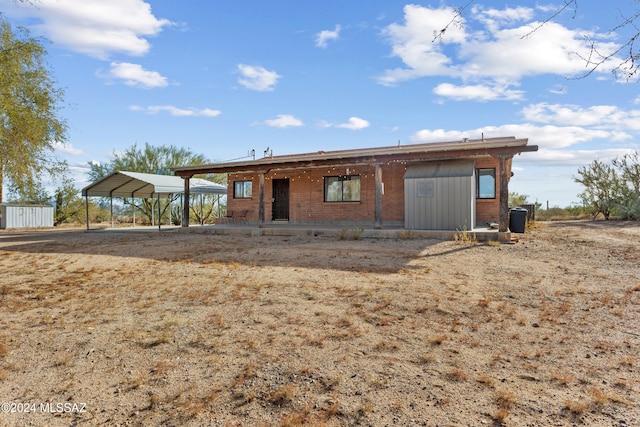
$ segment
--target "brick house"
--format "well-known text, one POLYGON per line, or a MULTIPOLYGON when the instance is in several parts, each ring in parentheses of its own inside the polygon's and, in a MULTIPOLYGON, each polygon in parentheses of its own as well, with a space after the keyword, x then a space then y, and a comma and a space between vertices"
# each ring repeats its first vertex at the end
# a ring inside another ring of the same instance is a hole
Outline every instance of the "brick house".
POLYGON ((506 231, 508 226, 508 185, 513 155, 537 150, 538 146, 527 146, 528 139, 498 138, 345 150, 266 157, 262 159, 173 168, 174 173, 185 180, 185 213, 189 208, 189 179, 197 174, 228 173, 227 211, 232 217, 241 213, 244 221, 262 226, 272 223, 354 226, 380 228, 386 227, 401 227, 412 229, 454 230, 461 227, 469 229, 491 222, 498 223, 500 231, 506 231))

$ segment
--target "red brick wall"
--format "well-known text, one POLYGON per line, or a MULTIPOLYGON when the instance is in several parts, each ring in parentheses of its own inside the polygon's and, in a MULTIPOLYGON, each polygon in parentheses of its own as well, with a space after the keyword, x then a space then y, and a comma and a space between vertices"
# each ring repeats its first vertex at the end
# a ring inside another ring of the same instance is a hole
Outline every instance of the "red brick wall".
MULTIPOLYGON (((337 221, 373 222, 375 213, 375 165, 352 165, 344 166, 317 167, 304 170, 286 170, 272 171, 265 174, 265 221, 271 221, 272 179, 289 179, 290 189, 289 221, 293 223, 337 221), (361 180, 361 198, 359 202, 324 202, 324 177, 331 176, 347 175, 347 168, 350 175, 359 175, 361 180)), ((382 179, 384 191, 382 198, 382 221, 389 223, 404 224, 404 176, 406 169, 406 162, 391 162, 381 165, 382 179)), ((227 211, 249 209, 247 220, 258 221, 259 197, 259 177, 257 173, 228 174, 228 190, 227 211), (251 199, 233 199, 233 182, 251 180, 253 184, 251 199)), ((482 226, 489 221, 499 221, 499 199, 495 199, 476 200, 476 216, 478 225, 482 226)), ((496 195, 499 196, 499 161, 492 158, 476 159, 476 168, 496 168, 496 195)))
POLYGON ((500 183, 500 161, 494 158, 481 158, 475 160, 476 168, 496 168, 496 199, 476 199, 476 227, 483 227, 488 222, 499 222, 499 215, 500 209, 499 205, 500 183))
POLYGON ((247 220, 258 221, 259 182, 258 176, 254 174, 229 174, 227 186, 227 213, 232 211, 248 210, 247 220), (252 197, 249 199, 237 199, 233 197, 234 193, 234 181, 252 181, 252 197))

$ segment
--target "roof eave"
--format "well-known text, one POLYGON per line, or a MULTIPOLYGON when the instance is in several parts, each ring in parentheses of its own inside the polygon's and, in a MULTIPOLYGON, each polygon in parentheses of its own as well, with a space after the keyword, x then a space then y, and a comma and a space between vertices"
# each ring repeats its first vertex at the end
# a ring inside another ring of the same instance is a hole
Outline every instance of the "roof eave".
POLYGON ((510 138, 490 141, 483 143, 481 141, 446 143, 424 144, 394 147, 386 147, 370 149, 347 150, 296 155, 279 156, 241 162, 229 162, 205 165, 171 168, 177 176, 190 176, 206 173, 225 173, 243 171, 265 171, 273 169, 309 167, 330 164, 338 164, 384 162, 396 159, 415 161, 424 160, 440 160, 457 158, 486 156, 495 155, 499 153, 512 156, 527 151, 537 151, 538 146, 527 146, 528 139, 521 139, 510 138))

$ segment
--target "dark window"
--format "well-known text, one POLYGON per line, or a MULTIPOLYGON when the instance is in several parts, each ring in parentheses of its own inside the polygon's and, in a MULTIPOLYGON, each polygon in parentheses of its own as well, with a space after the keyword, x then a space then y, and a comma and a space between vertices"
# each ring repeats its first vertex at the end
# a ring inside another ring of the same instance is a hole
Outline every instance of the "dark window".
POLYGON ((350 176, 346 176, 324 177, 324 198, 325 202, 339 202, 360 201, 360 176, 354 175, 350 176))
POLYGON ((420 198, 430 198, 434 197, 434 183, 432 182, 418 182, 417 185, 417 196, 420 198))
POLYGON ((252 198, 252 181, 234 181, 234 198, 252 198))
POLYGON ((483 169, 477 169, 476 181, 477 199, 492 199, 496 198, 496 168, 485 168, 483 169))

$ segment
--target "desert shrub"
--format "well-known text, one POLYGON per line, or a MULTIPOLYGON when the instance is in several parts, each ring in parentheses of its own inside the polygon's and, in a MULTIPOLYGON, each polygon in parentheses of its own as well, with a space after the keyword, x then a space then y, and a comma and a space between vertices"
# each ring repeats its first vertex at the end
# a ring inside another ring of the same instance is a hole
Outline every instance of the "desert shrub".
POLYGON ((358 228, 354 229, 342 229, 336 234, 336 238, 339 240, 360 240, 362 236, 362 234, 364 230, 361 228, 358 228))
POLYGON ((454 241, 463 244, 469 244, 469 245, 477 243, 477 238, 476 233, 468 230, 466 226, 457 229, 454 237, 454 241))

